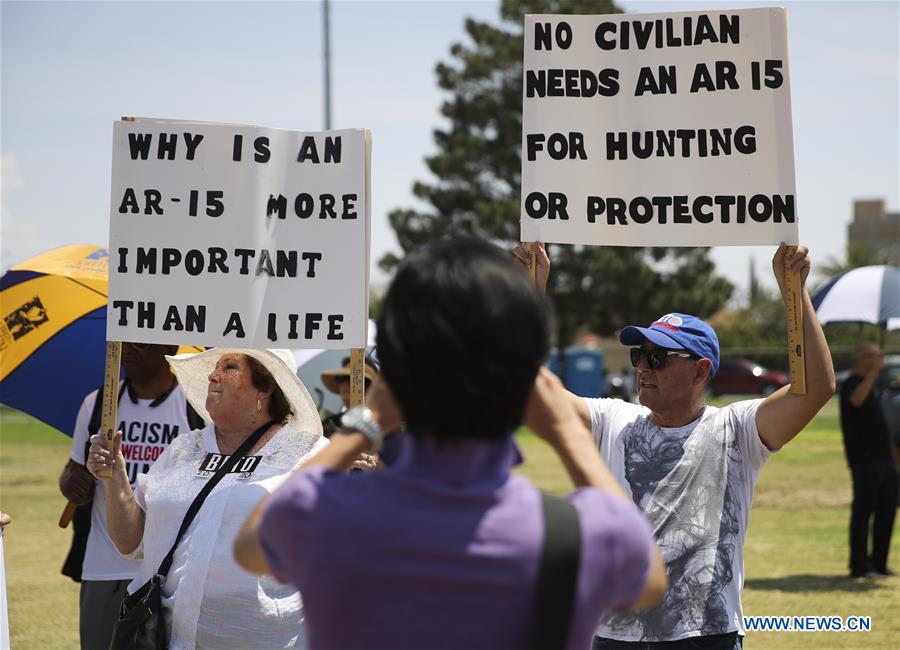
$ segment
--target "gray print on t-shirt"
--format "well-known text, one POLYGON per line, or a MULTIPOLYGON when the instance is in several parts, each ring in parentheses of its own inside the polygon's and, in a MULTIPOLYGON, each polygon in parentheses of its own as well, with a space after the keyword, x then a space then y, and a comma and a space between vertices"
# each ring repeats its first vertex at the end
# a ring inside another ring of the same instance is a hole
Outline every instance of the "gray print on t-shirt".
POLYGON ((739 539, 740 508, 729 480, 729 464, 740 460, 740 451, 733 436, 728 435, 726 409, 703 418, 696 427, 665 431, 653 424, 649 416, 639 418, 622 431, 616 443, 622 446, 626 477, 634 502, 645 514, 650 522, 667 569, 669 588, 663 603, 654 608, 635 613, 607 613, 600 624, 614 635, 639 637, 648 642, 676 638, 689 631, 700 630, 702 634, 718 634, 727 630, 730 621, 724 592, 734 576, 732 564, 739 539))

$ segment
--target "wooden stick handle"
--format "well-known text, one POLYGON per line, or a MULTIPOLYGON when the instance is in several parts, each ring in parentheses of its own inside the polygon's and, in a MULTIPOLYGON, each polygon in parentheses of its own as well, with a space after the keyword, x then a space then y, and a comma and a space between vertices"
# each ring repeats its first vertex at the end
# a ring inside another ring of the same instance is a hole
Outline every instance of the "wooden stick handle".
POLYGON ((807 394, 805 363, 805 343, 803 335, 803 306, 800 274, 792 271, 787 263, 797 250, 797 246, 787 246, 785 253, 784 282, 787 291, 786 306, 788 345, 789 362, 791 385, 790 392, 799 395, 807 394))
MULTIPOLYGON (((111 451, 113 447, 113 439, 117 426, 117 410, 121 353, 121 342, 108 340, 106 349, 105 372, 103 390, 100 434, 104 437, 104 446, 111 451)), ((98 473, 99 476, 106 477, 112 476, 112 469, 107 469, 98 473)))
POLYGON ((72 520, 74 516, 77 505, 72 501, 68 501, 64 509, 61 514, 58 522, 58 526, 63 529, 67 527, 72 520))
POLYGON ((365 379, 364 370, 365 362, 364 358, 365 350, 361 348, 351 349, 350 373, 350 406, 352 407, 363 403, 365 391, 365 379))
POLYGON ((536 287, 538 286, 537 273, 537 255, 535 246, 534 242, 529 244, 530 257, 530 261, 529 272, 530 278, 532 285, 536 287))

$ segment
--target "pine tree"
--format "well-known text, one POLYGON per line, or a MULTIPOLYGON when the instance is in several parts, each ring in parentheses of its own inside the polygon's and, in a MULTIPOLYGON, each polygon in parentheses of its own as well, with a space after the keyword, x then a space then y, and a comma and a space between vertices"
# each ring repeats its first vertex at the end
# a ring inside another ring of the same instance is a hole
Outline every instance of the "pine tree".
POLYGON ((757 303, 760 299, 762 297, 761 290, 755 270, 755 258, 750 257, 749 264, 749 281, 748 302, 751 307, 757 303))
MULTIPOLYGON (((531 13, 576 14, 619 13, 619 9, 609 0, 502 0, 500 10, 504 28, 467 18, 465 28, 469 42, 451 45, 452 63, 438 63, 436 70, 439 86, 451 96, 440 109, 451 125, 434 133, 439 152, 425 161, 437 180, 432 184, 416 181, 413 194, 431 207, 427 210, 396 209, 388 216, 404 255, 446 234, 468 233, 510 248, 519 240, 522 104, 523 15, 531 13)), ((716 276, 706 248, 664 249, 549 245, 552 268, 548 293, 556 304, 559 342, 568 345, 581 329, 609 335, 624 324, 648 322, 668 311, 682 311, 708 317, 728 300, 733 287, 726 279, 716 276)), ((391 253, 380 260, 381 267, 389 271, 400 261, 391 253)))

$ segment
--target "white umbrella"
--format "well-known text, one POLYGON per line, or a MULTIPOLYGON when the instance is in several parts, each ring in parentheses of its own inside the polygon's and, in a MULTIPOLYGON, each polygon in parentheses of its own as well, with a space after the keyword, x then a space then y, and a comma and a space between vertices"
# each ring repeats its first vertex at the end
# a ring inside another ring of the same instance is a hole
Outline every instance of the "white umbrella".
POLYGON ((829 323, 868 323, 881 326, 889 330, 900 329, 900 267, 882 265, 861 267, 835 275, 812 295, 812 302, 819 320, 823 325, 829 323))
MULTIPOLYGON (((337 412, 342 406, 342 402, 338 396, 326 390, 321 382, 321 373, 335 368, 340 368, 343 358, 349 355, 349 350, 295 349, 291 350, 297 363, 297 373, 318 406, 330 412, 337 412)), ((367 348, 375 347, 376 323, 370 319, 368 325, 368 335, 367 348)))

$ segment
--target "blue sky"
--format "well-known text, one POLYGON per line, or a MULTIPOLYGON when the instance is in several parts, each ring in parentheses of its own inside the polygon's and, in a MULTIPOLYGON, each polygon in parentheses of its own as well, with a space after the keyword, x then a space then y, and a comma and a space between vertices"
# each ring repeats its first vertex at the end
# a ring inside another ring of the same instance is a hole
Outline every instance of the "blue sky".
MULTIPOLYGON (((317 2, 0 2, 0 153, 2 157, 2 216, 0 267, 5 268, 43 250, 68 243, 107 243, 112 122, 123 115, 132 115, 254 124, 300 130, 323 128, 321 4, 317 2)), ((624 10, 652 12, 773 5, 788 7, 797 188, 801 240, 810 246, 814 261, 843 254, 853 198, 886 198, 890 210, 899 210, 900 78, 898 2, 689 3, 685 2, 621 2, 624 10)), ((398 249, 385 215, 394 207, 413 206, 412 181, 430 178, 422 158, 435 150, 431 132, 444 123, 438 111, 444 97, 435 84, 434 65, 448 58, 450 44, 465 38, 463 22, 469 16, 499 24, 497 2, 337 2, 332 3, 333 127, 365 127, 374 131, 372 265, 385 251, 398 249)), ((767 275, 770 249, 745 247, 714 249, 718 270, 745 289, 749 257, 755 257, 757 269, 767 275)))

